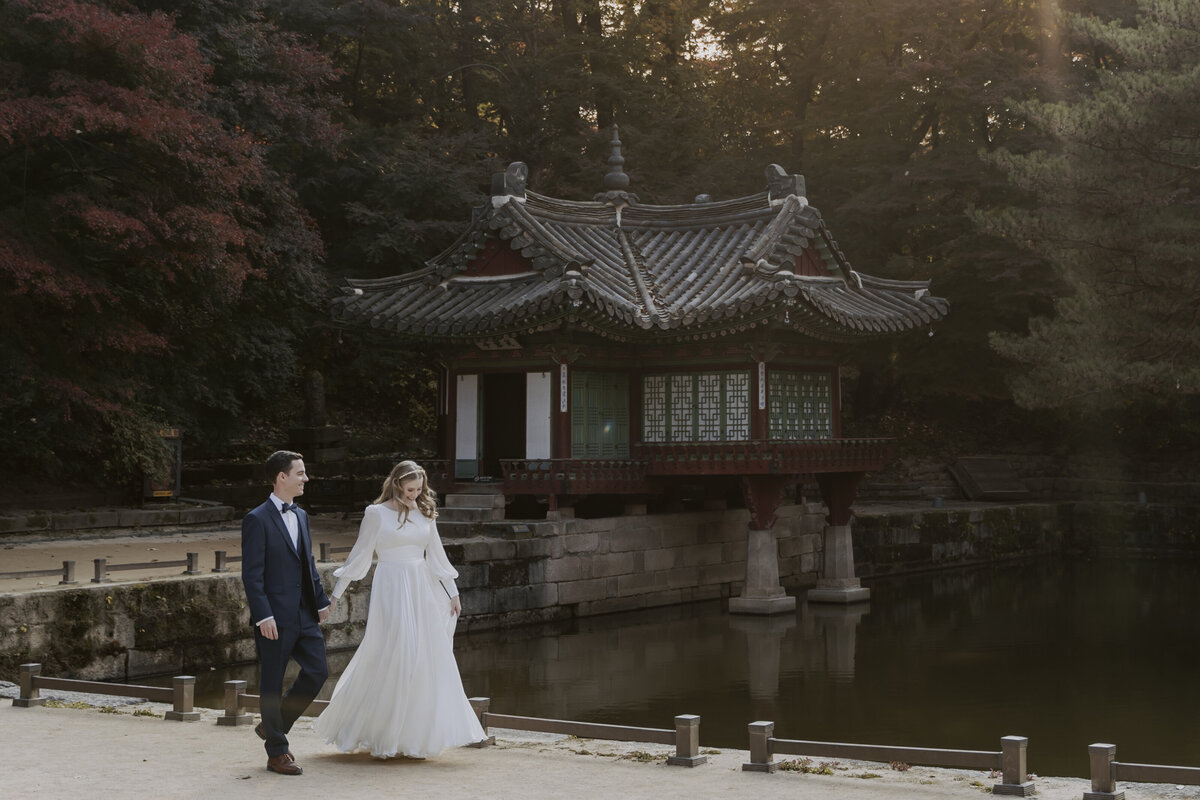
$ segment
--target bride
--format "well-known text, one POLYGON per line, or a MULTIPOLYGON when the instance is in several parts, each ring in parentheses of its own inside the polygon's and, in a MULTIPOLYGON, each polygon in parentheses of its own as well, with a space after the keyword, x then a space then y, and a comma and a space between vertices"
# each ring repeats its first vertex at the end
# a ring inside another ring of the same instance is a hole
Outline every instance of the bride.
POLYGON ((384 758, 400 755, 417 758, 435 755, 443 749, 484 740, 485 734, 465 694, 453 652, 452 637, 461 606, 454 580, 458 574, 449 562, 436 529, 436 496, 430 489, 423 469, 412 461, 402 461, 393 468, 374 503, 366 507, 357 540, 344 565, 333 572, 337 579, 332 595, 339 600, 351 582, 367 576, 375 552, 379 556, 370 596, 367 622, 363 640, 335 686, 328 706, 314 723, 315 732, 344 753, 367 748, 373 756, 384 758))

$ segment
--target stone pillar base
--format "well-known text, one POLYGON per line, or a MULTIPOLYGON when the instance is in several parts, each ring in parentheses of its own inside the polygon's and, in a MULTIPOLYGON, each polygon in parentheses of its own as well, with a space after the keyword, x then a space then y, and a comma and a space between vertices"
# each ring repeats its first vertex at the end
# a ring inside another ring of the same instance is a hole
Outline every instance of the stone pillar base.
MULTIPOLYGON (((995 784, 992 793, 996 795, 1016 796, 1025 797, 1035 795, 1035 788, 1032 781, 1028 781, 1020 784, 995 784)), ((1113 799, 1113 795, 1102 794, 1101 797, 1113 799)), ((1090 793, 1085 792, 1083 797, 1087 798, 1090 793)))
POLYGON ((729 598, 729 613, 744 614, 767 615, 794 612, 796 608, 796 598, 791 596, 784 595, 775 597, 744 597, 729 598))
POLYGON ((868 601, 870 597, 870 589, 859 586, 855 587, 845 587, 823 586, 819 584, 815 587, 808 590, 806 597, 807 602, 814 603, 824 603, 848 605, 855 603, 868 601))
POLYGON ((253 714, 245 713, 234 715, 227 715, 216 718, 216 724, 220 726, 238 726, 251 724, 253 721, 253 714))

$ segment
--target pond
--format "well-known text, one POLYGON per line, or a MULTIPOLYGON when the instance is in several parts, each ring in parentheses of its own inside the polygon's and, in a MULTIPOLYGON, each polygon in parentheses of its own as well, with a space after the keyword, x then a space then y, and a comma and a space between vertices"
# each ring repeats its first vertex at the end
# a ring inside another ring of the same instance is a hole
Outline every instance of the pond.
MULTIPOLYGON (((494 712, 672 729, 675 714, 700 714, 702 746, 747 748, 747 722, 771 719, 780 738, 988 750, 998 750, 1004 734, 1029 737, 1028 769, 1036 774, 1086 777, 1088 743, 1113 742, 1124 762, 1200 765, 1200 728, 1193 723, 1200 696, 1196 674, 1200 665, 1200 563, 1159 560, 1058 560, 1023 562, 873 581, 870 603, 848 608, 801 603, 794 614, 766 618, 730 616, 715 602, 458 636, 455 648, 468 695, 491 697, 494 712)), ((197 704, 221 707, 221 681, 239 677, 256 689, 253 666, 212 671, 198 678, 197 704)), ((338 674, 352 653, 330 653, 330 668, 338 674)))

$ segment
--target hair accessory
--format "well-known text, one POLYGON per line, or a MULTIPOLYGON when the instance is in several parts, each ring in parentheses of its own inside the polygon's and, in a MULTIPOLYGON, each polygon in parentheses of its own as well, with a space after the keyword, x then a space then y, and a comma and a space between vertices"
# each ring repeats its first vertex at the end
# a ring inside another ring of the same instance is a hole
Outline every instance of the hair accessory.
POLYGON ((424 470, 419 468, 418 469, 405 473, 399 476, 396 480, 399 481, 403 481, 405 478, 416 475, 424 475, 424 470))

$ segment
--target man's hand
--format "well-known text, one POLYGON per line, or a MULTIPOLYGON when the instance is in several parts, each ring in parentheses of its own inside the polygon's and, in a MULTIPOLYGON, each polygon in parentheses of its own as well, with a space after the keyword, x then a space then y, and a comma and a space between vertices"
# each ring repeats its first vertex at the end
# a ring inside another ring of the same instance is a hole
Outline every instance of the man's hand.
POLYGON ((271 640, 278 640, 278 629, 274 618, 271 618, 259 624, 260 631, 265 638, 271 640))
POLYGON ((324 609, 318 612, 319 622, 324 622, 331 614, 337 602, 337 598, 330 598, 330 605, 324 609))

